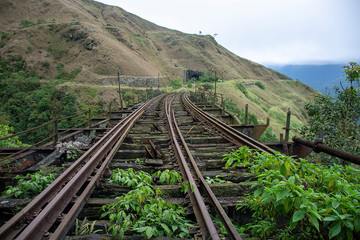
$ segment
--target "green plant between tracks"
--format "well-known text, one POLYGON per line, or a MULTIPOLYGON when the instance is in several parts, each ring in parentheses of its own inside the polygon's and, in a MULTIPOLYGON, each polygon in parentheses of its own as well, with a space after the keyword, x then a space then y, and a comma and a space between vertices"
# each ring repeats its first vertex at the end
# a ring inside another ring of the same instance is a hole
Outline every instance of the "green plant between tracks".
POLYGON ((136 171, 132 169, 123 170, 118 168, 111 177, 109 181, 122 186, 128 186, 135 189, 131 190, 126 194, 116 198, 119 202, 103 206, 102 209, 104 212, 101 217, 108 217, 112 224, 108 229, 114 237, 124 239, 126 233, 132 233, 139 234, 149 239, 153 237, 165 236, 185 238, 190 237, 188 227, 193 227, 191 221, 186 219, 186 214, 184 208, 179 205, 167 203, 160 196, 162 191, 153 189, 153 177, 159 174, 160 182, 173 184, 182 180, 176 171, 172 170, 158 171, 152 176, 148 173, 141 171, 136 171))
POLYGON ((24 177, 25 176, 20 176, 18 175, 14 178, 18 180, 18 181, 16 186, 6 186, 7 190, 6 190, 2 193, 2 197, 7 198, 31 198, 36 196, 45 189, 48 185, 55 180, 55 174, 53 173, 49 174, 42 170, 40 170, 40 171, 33 174, 29 174, 29 173, 24 177))
POLYGON ((81 236, 95 234, 102 231, 102 230, 99 229, 94 231, 94 226, 95 228, 96 221, 94 221, 90 224, 86 217, 81 221, 77 219, 76 218, 75 229, 75 236, 81 236))
POLYGON ((250 208, 253 212, 254 221, 244 226, 248 233, 260 238, 293 239, 353 239, 359 237, 360 227, 360 186, 359 181, 360 171, 349 166, 343 167, 335 164, 330 167, 311 163, 304 159, 297 160, 279 153, 267 154, 252 150, 243 146, 236 151, 225 156, 227 167, 243 164, 245 166, 249 165, 251 172, 257 175, 258 181, 252 186, 257 189, 243 201, 236 205, 238 209, 250 208))
POLYGON ((216 175, 215 178, 206 177, 205 180, 207 183, 208 184, 216 184, 227 183, 231 183, 231 181, 229 181, 222 179, 225 177, 221 175, 216 175))

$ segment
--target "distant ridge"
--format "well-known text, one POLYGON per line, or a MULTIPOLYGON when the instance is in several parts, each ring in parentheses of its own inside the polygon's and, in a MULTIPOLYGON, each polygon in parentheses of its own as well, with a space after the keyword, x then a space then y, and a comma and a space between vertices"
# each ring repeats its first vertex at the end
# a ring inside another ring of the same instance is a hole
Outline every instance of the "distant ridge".
POLYGON ((347 63, 343 64, 335 64, 313 65, 286 65, 282 66, 272 65, 268 65, 267 67, 271 68, 283 73, 288 76, 295 80, 298 80, 310 86, 316 90, 322 93, 333 92, 333 88, 335 85, 338 86, 340 85, 340 79, 344 87, 347 84, 344 80, 343 67, 347 65, 347 63))
POLYGON ((162 27, 145 20, 118 7, 110 6, 91 0, 30 0, 26 1, 16 0, 2 0, 0 4, 0 31, 8 34, 6 44, 0 49, 0 53, 4 58, 14 55, 21 55, 26 60, 27 64, 33 67, 45 76, 54 76, 57 72, 56 66, 62 63, 66 71, 81 68, 81 72, 78 76, 78 81, 86 81, 106 75, 114 75, 120 70, 121 74, 132 76, 161 76, 170 78, 181 77, 184 69, 191 69, 203 71, 217 70, 218 75, 226 79, 260 79, 265 80, 288 79, 288 77, 254 62, 240 57, 229 51, 217 43, 213 36, 208 35, 188 34, 162 27))

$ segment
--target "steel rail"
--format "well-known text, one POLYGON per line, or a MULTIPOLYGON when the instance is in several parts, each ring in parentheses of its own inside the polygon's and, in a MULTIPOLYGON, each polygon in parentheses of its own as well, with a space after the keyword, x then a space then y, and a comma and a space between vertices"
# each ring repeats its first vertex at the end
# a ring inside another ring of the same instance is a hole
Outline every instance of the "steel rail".
POLYGON ((250 148, 256 149, 268 153, 272 153, 273 151, 272 149, 265 145, 240 132, 228 125, 219 120, 213 116, 205 112, 199 108, 193 103, 190 100, 186 94, 182 94, 182 100, 185 104, 185 107, 196 113, 199 117, 215 128, 233 141, 238 146, 242 146, 246 145, 250 148))
MULTIPOLYGON (((71 208, 62 220, 60 225, 57 228, 55 232, 51 235, 50 239, 63 239, 74 223, 76 218, 91 195, 95 188, 97 183, 98 182, 109 163, 113 158, 117 151, 119 147, 122 143, 130 130, 137 120, 141 117, 144 112, 146 108, 144 108, 127 124, 126 123, 126 128, 116 143, 112 148, 111 152, 107 155, 101 166, 96 169, 96 173, 94 177, 92 177, 89 183, 79 197, 77 197, 72 207, 71 208)), ((158 98, 154 98, 154 100, 150 101, 147 106, 154 102, 158 98)))
POLYGON ((0 228, 0 239, 11 239, 17 235, 25 226, 24 222, 32 217, 32 215, 38 214, 32 223, 20 234, 18 239, 35 239, 40 238, 45 231, 39 231, 38 227, 42 228, 58 217, 56 214, 44 214, 41 209, 46 204, 47 212, 53 208, 49 202, 60 203, 65 200, 69 202, 73 196, 68 194, 68 190, 64 190, 63 186, 70 180, 71 184, 79 184, 81 181, 74 177, 74 175, 79 176, 82 174, 86 174, 85 179, 92 173, 89 169, 93 168, 97 165, 93 159, 102 158, 107 155, 111 148, 116 142, 117 137, 115 135, 120 134, 124 128, 124 125, 129 123, 129 119, 133 116, 144 110, 153 101, 149 101, 145 103, 136 110, 134 111, 134 115, 130 115, 121 121, 87 151, 52 183, 23 209, 0 228), (40 219, 43 221, 42 224, 35 223, 40 219), (59 194, 55 197, 53 196, 60 192, 62 197, 59 194))
MULTIPOLYGON (((24 230, 18 237, 17 239, 38 239, 42 237, 45 231, 46 231, 51 227, 58 217, 71 201, 75 193, 77 193, 93 172, 96 167, 100 162, 113 148, 119 140, 120 137, 125 134, 125 130, 130 128, 150 104, 158 98, 154 98, 139 108, 132 114, 125 118, 123 123, 116 131, 91 158, 62 189, 47 205, 37 216, 24 230)), ((59 232, 53 236, 58 237, 65 236, 59 232)))
POLYGON ((185 156, 183 154, 180 146, 176 138, 176 134, 173 126, 174 122, 171 115, 171 105, 175 97, 174 96, 170 96, 166 98, 165 105, 166 115, 168 122, 172 141, 175 148, 175 152, 180 164, 180 165, 185 173, 186 178, 190 184, 189 189, 194 189, 190 194, 189 192, 191 202, 193 206, 194 212, 201 229, 202 234, 204 235, 204 239, 208 239, 219 240, 220 238, 218 234, 215 226, 212 220, 208 211, 198 188, 194 179, 186 162, 185 156))
POLYGON ((360 156, 350 153, 337 149, 330 147, 325 145, 320 142, 316 142, 304 139, 294 136, 292 139, 295 143, 304 145, 313 149, 316 153, 321 152, 327 153, 328 154, 342 159, 351 162, 355 164, 360 165, 360 156))
POLYGON ((180 130, 176 120, 174 111, 172 111, 172 119, 178 135, 187 154, 187 155, 190 160, 192 168, 194 169, 197 177, 200 181, 201 185, 205 191, 206 195, 207 195, 210 202, 219 216, 222 222, 227 230, 230 239, 235 240, 240 240, 242 239, 231 221, 226 213, 215 195, 203 177, 198 167, 197 166, 195 159, 194 159, 190 150, 180 130))

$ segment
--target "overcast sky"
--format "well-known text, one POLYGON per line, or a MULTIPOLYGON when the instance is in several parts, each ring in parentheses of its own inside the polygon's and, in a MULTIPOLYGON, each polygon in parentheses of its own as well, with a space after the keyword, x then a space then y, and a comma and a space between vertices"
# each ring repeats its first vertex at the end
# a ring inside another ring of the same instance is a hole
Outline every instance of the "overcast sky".
POLYGON ((217 34, 216 38, 217 42, 229 50, 240 56, 265 65, 284 64, 311 64, 334 63, 347 63, 351 61, 359 61, 360 57, 360 0, 101 0, 100 2, 121 7, 125 10, 161 26, 188 33, 217 34))

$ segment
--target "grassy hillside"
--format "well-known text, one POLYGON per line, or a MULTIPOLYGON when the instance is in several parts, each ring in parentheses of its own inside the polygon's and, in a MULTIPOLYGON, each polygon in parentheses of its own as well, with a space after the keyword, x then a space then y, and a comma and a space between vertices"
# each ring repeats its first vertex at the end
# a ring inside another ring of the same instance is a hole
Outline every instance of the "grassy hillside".
POLYGON ((183 70, 188 68, 205 71, 212 69, 217 69, 218 73, 226 79, 241 78, 249 78, 273 80, 287 77, 263 66, 237 56, 218 44, 212 36, 206 35, 186 34, 158 26, 141 18, 127 12, 120 8, 106 5, 90 0, 31 0, 27 1, 13 0, 5 0, 0 2, 0 31, 8 36, 0 52, 1 56, 21 55, 29 65, 34 67, 45 76, 51 76, 55 74, 57 64, 61 63, 67 71, 79 68, 83 71, 77 76, 77 81, 85 81, 98 78, 104 75, 115 75, 119 69, 123 75, 136 76, 157 76, 159 73, 170 78, 182 76, 183 70))
POLYGON ((291 109, 291 135, 294 135, 299 127, 306 122, 306 115, 303 108, 306 101, 310 100, 311 94, 316 91, 299 81, 289 80, 269 81, 249 79, 237 79, 235 80, 225 81, 217 84, 217 92, 222 93, 228 98, 241 108, 245 108, 245 104, 249 104, 249 113, 253 114, 258 118, 259 122, 265 124, 268 116, 270 119, 270 127, 279 139, 279 133, 284 133, 287 111, 291 109), (239 90, 243 88, 238 86, 241 85, 247 90, 245 95, 244 91, 239 90))
MULTIPOLYGON (((188 34, 158 26, 120 8, 106 5, 90 0, 2 0, 0 4, 0 54, 2 60, 20 59, 23 65, 16 74, 11 74, 5 86, 16 90, 17 73, 23 82, 27 78, 18 73, 25 71, 27 75, 38 79, 40 83, 51 83, 58 89, 64 88, 69 94, 74 93, 79 104, 78 110, 91 107, 89 103, 105 108, 117 97, 115 86, 107 84, 101 79, 115 77, 119 70, 122 76, 153 77, 160 75, 162 87, 169 91, 173 90, 169 85, 174 78, 182 78, 184 69, 193 69, 207 72, 213 68, 224 82, 219 84, 218 90, 240 107, 249 104, 250 113, 255 114, 259 120, 264 122, 267 116, 271 118, 271 127, 278 137, 285 124, 286 112, 289 107, 293 113, 292 122, 293 129, 306 119, 301 109, 307 99, 311 98, 312 89, 276 71, 235 55, 217 43, 212 36, 206 35, 188 34), (247 96, 237 88, 236 83, 242 83, 248 92, 247 96), (265 90, 255 84, 261 82, 265 90), (11 86, 13 80, 15 85, 11 86)), ((9 102, 14 96, 0 96, 3 102, 9 102)), ((13 117, 11 112, 3 111, 9 120, 13 117)), ((26 123, 22 126, 14 131, 24 130, 26 123)), ((8 72, 5 66, 1 71, 8 72)), ((22 103, 17 103, 16 107, 20 107, 22 103)))

